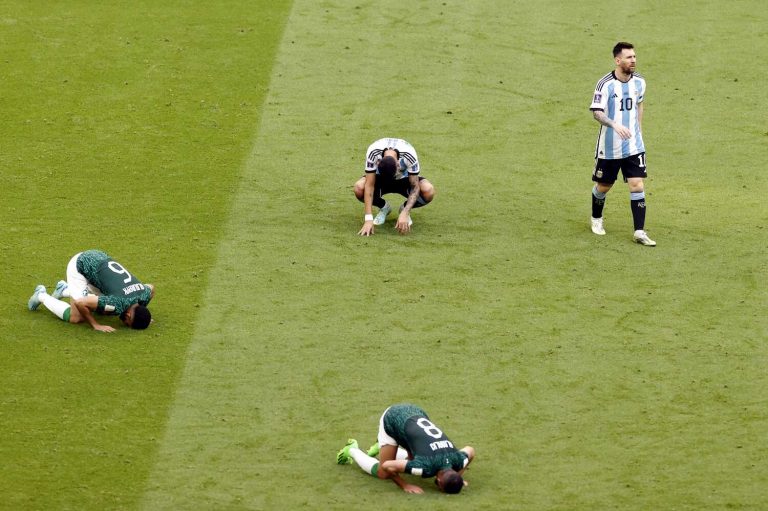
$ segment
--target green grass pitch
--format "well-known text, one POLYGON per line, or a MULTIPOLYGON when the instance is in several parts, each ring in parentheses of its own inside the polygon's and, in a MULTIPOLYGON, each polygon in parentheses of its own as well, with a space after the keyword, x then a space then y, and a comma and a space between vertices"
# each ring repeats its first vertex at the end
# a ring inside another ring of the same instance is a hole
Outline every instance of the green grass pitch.
POLYGON ((199 2, 0 2, 1 217, 0 318, 0 509, 566 509, 759 510, 768 502, 768 376, 766 155, 768 102, 760 60, 768 51, 768 14, 758 0, 582 4, 558 1, 371 1, 199 2), (590 172, 597 126, 587 111, 595 81, 612 68, 611 46, 620 39, 636 44, 639 70, 648 80, 644 126, 649 163, 647 228, 659 246, 652 250, 632 243, 628 191, 618 183, 606 204, 606 237, 588 231, 590 172), (457 444, 474 446, 479 454, 466 476, 471 485, 459 496, 441 495, 427 479, 423 496, 411 496, 333 459, 348 437, 373 443, 381 410, 399 400, 420 403, 457 444), (26 301, 36 284, 55 285, 72 253, 101 247, 158 289, 150 330, 106 335, 63 323, 43 310, 27 312, 26 301), (438 194, 432 205, 414 212, 414 233, 399 237, 388 222, 370 238, 358 238, 363 209, 351 195, 368 143, 385 135, 412 141, 438 194))

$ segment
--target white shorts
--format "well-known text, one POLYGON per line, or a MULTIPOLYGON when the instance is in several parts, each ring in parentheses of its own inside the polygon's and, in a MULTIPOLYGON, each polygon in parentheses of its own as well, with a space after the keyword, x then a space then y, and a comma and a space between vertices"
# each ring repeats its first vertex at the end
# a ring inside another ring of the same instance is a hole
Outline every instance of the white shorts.
POLYGON ((383 420, 385 415, 390 407, 388 407, 383 413, 380 419, 378 435, 377 439, 380 447, 385 445, 389 445, 398 446, 397 441, 385 432, 383 420))
POLYGON ((100 290, 89 284, 85 276, 79 273, 77 269, 77 259, 83 253, 81 252, 72 257, 67 266, 66 273, 69 294, 72 299, 86 296, 89 294, 101 295, 100 290))

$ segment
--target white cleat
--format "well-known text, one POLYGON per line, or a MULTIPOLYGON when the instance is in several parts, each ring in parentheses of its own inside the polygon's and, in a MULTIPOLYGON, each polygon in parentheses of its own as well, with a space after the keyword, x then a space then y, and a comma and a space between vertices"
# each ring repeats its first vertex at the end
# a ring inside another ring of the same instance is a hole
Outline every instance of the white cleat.
POLYGON ((606 233, 603 226, 603 218, 601 217, 599 218, 591 218, 591 229, 594 234, 599 235, 605 235, 606 233))
POLYGON ((373 224, 376 226, 383 225, 385 222, 387 217, 391 211, 391 207, 389 203, 385 203, 384 207, 381 208, 373 220, 373 224))
POLYGON ((633 239, 635 242, 645 246, 656 246, 656 242, 650 238, 644 230, 636 230, 633 235, 633 239))
POLYGON ((44 285, 37 285, 34 291, 28 302, 28 308, 30 311, 34 311, 38 308, 41 303, 39 296, 42 293, 46 293, 46 289, 44 285))
POLYGON ((67 289, 68 285, 66 281, 60 280, 56 285, 56 286, 51 296, 55 298, 56 299, 61 299, 65 290, 67 289))

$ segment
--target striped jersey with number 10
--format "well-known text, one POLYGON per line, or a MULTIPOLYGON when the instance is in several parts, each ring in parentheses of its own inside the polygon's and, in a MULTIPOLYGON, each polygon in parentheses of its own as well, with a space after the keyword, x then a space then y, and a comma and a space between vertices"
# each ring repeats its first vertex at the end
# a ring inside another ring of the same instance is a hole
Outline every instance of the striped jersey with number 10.
POLYGON ((632 132, 632 136, 624 141, 612 128, 601 125, 596 146, 596 158, 603 159, 622 159, 645 152, 638 114, 638 107, 644 98, 646 87, 645 79, 640 75, 634 72, 626 83, 619 80, 612 71, 599 80, 594 91, 592 103, 589 109, 603 111, 609 119, 627 128, 632 132))

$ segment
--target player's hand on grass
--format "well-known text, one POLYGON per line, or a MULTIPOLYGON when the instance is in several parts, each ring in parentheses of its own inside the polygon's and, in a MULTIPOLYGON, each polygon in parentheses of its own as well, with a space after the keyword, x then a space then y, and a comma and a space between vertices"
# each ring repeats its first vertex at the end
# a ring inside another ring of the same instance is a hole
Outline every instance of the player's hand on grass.
POLYGON ((113 332, 116 330, 114 328, 108 325, 97 325, 93 327, 93 328, 98 331, 109 333, 113 332))
POLYGON ((401 213, 396 223, 395 227, 400 234, 406 234, 411 231, 411 227, 409 221, 409 216, 407 213, 403 214, 401 213))
POLYGON ((361 229, 358 233, 361 236, 369 236, 373 234, 374 234, 374 226, 372 221, 366 221, 361 229))
POLYGON ((423 494, 424 490, 419 486, 411 484, 405 484, 402 489, 406 492, 408 493, 415 494, 423 494))

